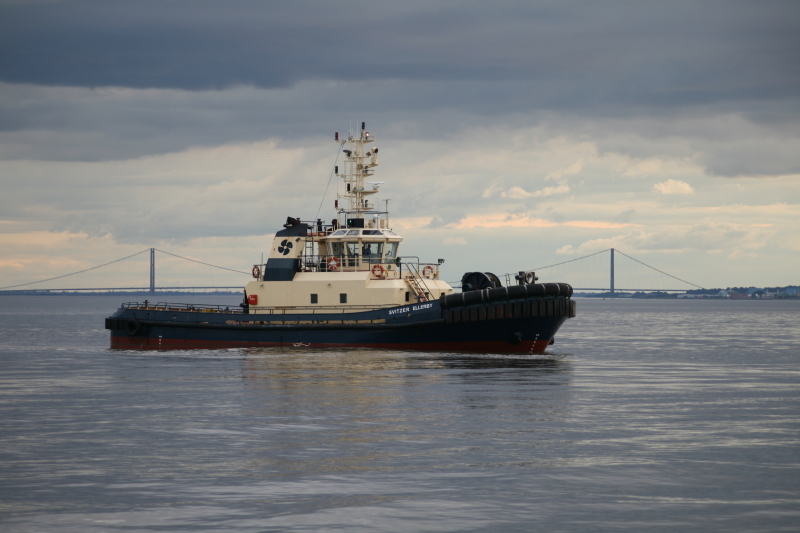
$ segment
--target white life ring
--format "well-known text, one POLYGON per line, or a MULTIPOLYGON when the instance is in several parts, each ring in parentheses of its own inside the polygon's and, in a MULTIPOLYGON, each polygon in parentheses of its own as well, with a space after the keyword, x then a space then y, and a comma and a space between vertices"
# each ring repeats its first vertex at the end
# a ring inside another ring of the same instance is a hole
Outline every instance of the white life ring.
POLYGON ((258 265, 254 265, 252 269, 252 275, 254 278, 259 279, 261 274, 261 270, 259 266, 258 265))
POLYGON ((329 270, 334 271, 338 269, 340 261, 337 257, 333 256, 332 256, 327 260, 327 265, 329 270))
POLYGON ((426 278, 430 279, 432 278, 434 274, 434 270, 432 266, 428 265, 424 267, 422 271, 422 275, 426 278))
POLYGON ((376 277, 377 278, 381 278, 384 276, 385 272, 383 267, 379 264, 376 264, 372 266, 371 271, 372 275, 376 277))

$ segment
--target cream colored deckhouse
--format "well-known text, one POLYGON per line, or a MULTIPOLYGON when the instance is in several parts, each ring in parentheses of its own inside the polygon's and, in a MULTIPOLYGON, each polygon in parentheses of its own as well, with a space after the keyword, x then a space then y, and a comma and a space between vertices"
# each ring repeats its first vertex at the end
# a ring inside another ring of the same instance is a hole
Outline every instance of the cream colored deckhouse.
POLYGON ((345 158, 343 173, 336 166, 335 173, 340 179, 336 203, 337 217, 327 225, 320 220, 305 222, 289 217, 283 229, 276 234, 266 264, 253 266, 254 281, 248 283, 245 289, 250 314, 281 313, 337 312, 350 313, 430 301, 453 293, 453 288, 440 278, 441 259, 434 263, 421 263, 417 257, 401 257, 402 237, 392 230, 388 210, 378 210, 376 196, 383 181, 374 181, 375 169, 379 163, 378 148, 373 146, 375 140, 361 123, 360 131, 341 141, 337 132, 334 139, 342 146, 345 158))

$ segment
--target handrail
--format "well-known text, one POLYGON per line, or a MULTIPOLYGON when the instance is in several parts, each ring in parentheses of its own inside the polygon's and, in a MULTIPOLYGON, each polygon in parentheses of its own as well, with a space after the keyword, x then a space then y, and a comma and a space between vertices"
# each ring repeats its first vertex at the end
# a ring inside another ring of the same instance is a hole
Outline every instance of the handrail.
POLYGON ((237 306, 213 304, 191 304, 163 302, 151 303, 146 299, 144 303, 134 302, 126 302, 121 304, 121 308, 130 309, 165 310, 175 310, 198 311, 211 309, 217 312, 244 313, 242 308, 237 306))
MULTIPOLYGON (((340 312, 344 315, 347 311, 370 310, 384 308, 397 307, 397 304, 374 305, 360 304, 352 304, 351 305, 323 306, 259 307, 250 310, 249 314, 257 315, 262 314, 298 314, 291 311, 302 311, 312 314, 332 314, 340 312)), ((144 303, 134 302, 128 302, 121 304, 121 308, 130 309, 140 309, 168 311, 206 312, 210 310, 215 312, 244 313, 241 307, 210 304, 194 304, 159 302, 153 305, 146 300, 144 303)))
POLYGON ((413 268, 414 268, 414 273, 416 278, 420 281, 421 281, 426 293, 427 293, 429 296, 431 292, 425 281, 425 278, 421 274, 419 271, 418 266, 415 266, 412 264, 409 265, 413 268))
POLYGON ((416 264, 408 262, 406 264, 411 273, 409 277, 405 278, 416 294, 418 300, 425 301, 431 298, 431 290, 424 281, 424 277, 420 275, 418 268, 419 262, 416 264))
POLYGON ((370 310, 385 308, 397 307, 397 304, 370 305, 364 304, 352 304, 354 305, 312 306, 302 306, 260 307, 251 310, 250 314, 256 315, 263 314, 275 315, 276 314, 300 314, 289 311, 302 311, 308 314, 332 314, 340 312, 344 315, 347 311, 370 310))

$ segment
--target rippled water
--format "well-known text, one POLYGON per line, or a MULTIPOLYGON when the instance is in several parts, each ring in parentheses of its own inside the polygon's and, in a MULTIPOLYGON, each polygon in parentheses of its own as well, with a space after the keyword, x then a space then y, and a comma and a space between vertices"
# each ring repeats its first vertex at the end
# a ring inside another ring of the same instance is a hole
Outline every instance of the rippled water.
POLYGON ((431 531, 796 531, 800 529, 800 301, 578 301, 578 317, 567 322, 546 357, 509 357, 357 350, 249 349, 155 353, 110 351, 103 321, 121 300, 117 297, 0 297, 0 530, 5 531, 431 531))

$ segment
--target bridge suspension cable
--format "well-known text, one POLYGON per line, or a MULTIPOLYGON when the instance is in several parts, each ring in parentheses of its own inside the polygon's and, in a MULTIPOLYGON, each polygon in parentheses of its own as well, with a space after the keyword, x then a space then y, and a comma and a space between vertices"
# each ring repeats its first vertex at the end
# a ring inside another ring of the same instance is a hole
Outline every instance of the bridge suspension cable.
POLYGON ((99 265, 78 271, 54 277, 46 279, 4 287, 0 287, 1 290, 42 283, 75 275, 97 269, 135 257, 149 251, 149 248, 125 257, 99 265))
MULTIPOLYGON (((77 275, 92 271, 131 259, 146 253, 151 250, 160 252, 166 255, 205 266, 240 274, 248 275, 247 272, 211 264, 191 258, 185 257, 159 249, 151 248, 111 261, 77 271, 57 276, 25 283, 21 283, 8 286, 0 287, 0 291, 17 289, 21 287, 36 285, 77 275)), ((65 288, 31 289, 32 290, 54 290, 58 291, 67 290, 75 290, 79 291, 84 290, 132 290, 136 289, 147 290, 146 287, 129 287, 130 282, 126 281, 122 287, 65 288)), ((198 286, 186 287, 191 289, 236 288, 228 286, 210 286, 214 283, 202 283, 199 285, 210 285, 208 286, 198 286)), ((153 282, 153 272, 152 255, 151 257, 151 284, 150 288, 152 293, 154 287, 153 282)), ((178 289, 182 287, 158 287, 161 289, 178 289)))
POLYGON ((610 251, 610 248, 595 253, 584 256, 574 259, 558 263, 542 267, 538 267, 530 270, 542 270, 548 268, 565 264, 577 261, 584 259, 606 252, 610 251))
POLYGON ((215 268, 242 274, 250 274, 246 272, 219 266, 207 263, 197 260, 185 257, 175 254, 161 250, 156 248, 155 250, 162 253, 181 259, 192 262, 215 268))
POLYGON ((615 249, 616 252, 640 264, 667 276, 687 284, 691 285, 700 289, 704 289, 705 288, 700 286, 677 277, 662 271, 645 263, 634 258, 624 253, 617 249, 615 249))
MULTIPOLYGON (((545 266, 535 268, 529 270, 536 271, 540 271, 545 269, 579 261, 613 250, 622 255, 646 267, 666 276, 699 289, 703 289, 705 288, 672 275, 645 263, 624 253, 617 249, 608 248, 597 252, 573 259, 545 266)), ((512 276, 516 273, 508 273, 504 275, 508 278, 512 276)), ((612 273, 613 271, 613 263, 612 265, 612 273)))

